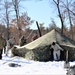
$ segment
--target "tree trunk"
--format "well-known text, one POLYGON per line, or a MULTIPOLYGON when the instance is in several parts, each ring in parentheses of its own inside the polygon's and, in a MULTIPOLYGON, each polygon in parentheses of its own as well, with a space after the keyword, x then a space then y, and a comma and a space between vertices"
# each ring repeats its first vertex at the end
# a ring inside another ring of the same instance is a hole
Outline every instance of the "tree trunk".
POLYGON ((61 23, 62 27, 61 28, 61 34, 63 34, 64 25, 62 17, 59 6, 59 4, 57 4, 57 5, 59 16, 61 23))
POLYGON ((67 7, 69 19, 71 30, 72 37, 70 38, 74 39, 73 36, 73 31, 71 18, 69 8, 68 0, 67 1, 67 7))
POLYGON ((60 0, 57 0, 57 2, 54 0, 53 0, 57 7, 58 12, 61 23, 62 27, 61 28, 61 34, 63 34, 64 23, 63 22, 62 16, 60 11, 59 4, 60 0))

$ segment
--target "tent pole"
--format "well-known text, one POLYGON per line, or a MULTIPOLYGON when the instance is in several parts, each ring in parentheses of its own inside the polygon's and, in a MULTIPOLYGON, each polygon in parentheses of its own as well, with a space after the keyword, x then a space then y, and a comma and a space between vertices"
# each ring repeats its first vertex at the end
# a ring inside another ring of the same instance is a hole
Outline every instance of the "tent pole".
POLYGON ((66 50, 66 60, 64 64, 64 68, 69 68, 70 66, 70 64, 68 60, 68 50, 66 50))
POLYGON ((36 22, 36 23, 38 30, 40 37, 42 36, 41 33, 40 28, 37 21, 36 22))
POLYGON ((68 59, 68 49, 66 52, 66 62, 68 63, 69 62, 68 59))

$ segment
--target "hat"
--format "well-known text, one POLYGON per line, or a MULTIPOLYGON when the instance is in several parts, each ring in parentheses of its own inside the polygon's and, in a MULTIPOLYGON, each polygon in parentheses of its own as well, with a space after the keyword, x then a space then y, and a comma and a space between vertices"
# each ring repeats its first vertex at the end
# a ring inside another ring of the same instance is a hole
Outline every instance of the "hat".
POLYGON ((52 42, 52 45, 55 45, 55 42, 52 42))

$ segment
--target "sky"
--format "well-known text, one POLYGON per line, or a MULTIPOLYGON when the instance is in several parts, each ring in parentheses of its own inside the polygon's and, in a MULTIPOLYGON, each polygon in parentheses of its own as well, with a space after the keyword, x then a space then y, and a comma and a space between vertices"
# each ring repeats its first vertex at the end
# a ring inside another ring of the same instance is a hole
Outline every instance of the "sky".
POLYGON ((53 5, 52 7, 52 3, 51 0, 44 0, 40 1, 34 0, 31 1, 31 0, 23 2, 22 1, 22 6, 25 8, 23 10, 27 11, 29 18, 30 16, 32 20, 36 20, 33 22, 35 23, 31 25, 32 30, 33 29, 36 29, 37 27, 35 22, 38 21, 38 23, 44 23, 44 26, 47 27, 48 27, 51 22, 52 17, 53 18, 57 25, 57 26, 61 27, 59 19, 56 14, 56 10, 57 11, 53 5))

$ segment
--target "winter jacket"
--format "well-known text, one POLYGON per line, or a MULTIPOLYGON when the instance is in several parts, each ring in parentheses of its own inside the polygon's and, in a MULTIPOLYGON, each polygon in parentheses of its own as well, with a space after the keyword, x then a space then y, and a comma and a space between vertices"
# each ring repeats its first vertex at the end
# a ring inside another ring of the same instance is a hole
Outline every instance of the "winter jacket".
POLYGON ((4 45, 5 47, 6 42, 2 37, 0 34, 0 49, 3 49, 4 45))
POLYGON ((63 49, 57 44, 53 45, 52 44, 52 48, 54 49, 54 51, 62 50, 63 52, 63 49))

